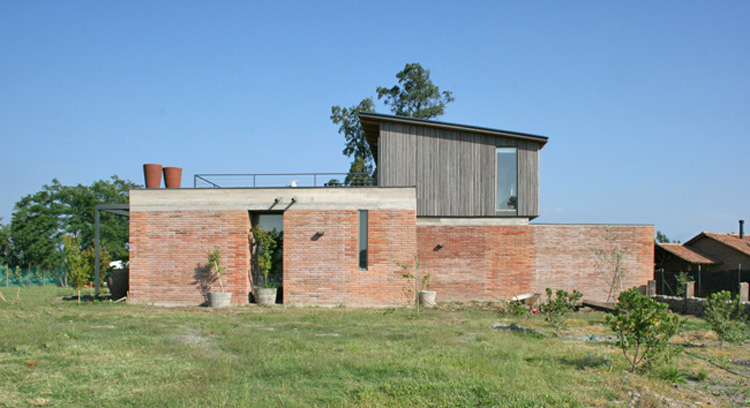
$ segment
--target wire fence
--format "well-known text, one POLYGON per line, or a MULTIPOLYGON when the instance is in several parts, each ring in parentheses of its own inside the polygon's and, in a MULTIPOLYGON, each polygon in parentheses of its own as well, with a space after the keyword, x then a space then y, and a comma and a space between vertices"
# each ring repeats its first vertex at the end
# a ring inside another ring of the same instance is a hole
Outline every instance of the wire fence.
POLYGON ((739 293, 739 286, 740 282, 750 282, 750 270, 743 270, 739 268, 734 270, 714 271, 692 271, 680 272, 657 270, 654 274, 657 287, 657 294, 669 296, 680 296, 685 293, 679 278, 683 277, 687 281, 695 281, 695 296, 700 297, 707 297, 712 294, 721 291, 728 291, 734 296, 739 293))
POLYGON ((65 268, 44 269, 42 268, 27 268, 0 266, 0 286, 8 287, 23 286, 44 286, 48 285, 67 286, 65 268))

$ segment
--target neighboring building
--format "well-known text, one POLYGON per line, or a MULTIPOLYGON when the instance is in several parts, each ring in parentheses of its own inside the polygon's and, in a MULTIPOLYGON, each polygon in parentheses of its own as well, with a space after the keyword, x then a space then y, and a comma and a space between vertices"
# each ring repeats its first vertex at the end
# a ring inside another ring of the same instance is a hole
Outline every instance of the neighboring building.
POLYGON ((703 271, 713 271, 736 270, 744 265, 746 269, 750 269, 750 237, 743 234, 727 234, 708 232, 702 232, 683 244, 674 244, 656 243, 655 254, 656 269, 662 269, 666 272, 697 271, 699 266, 703 271))
POLYGON ((130 191, 131 258, 129 302, 165 304, 198 304, 204 302, 200 279, 207 252, 216 245, 225 253, 229 290, 243 303, 252 291, 252 226, 257 224, 283 226, 283 303, 298 305, 331 305, 390 306, 406 304, 407 281, 401 276, 401 265, 419 263, 420 274, 429 273, 439 301, 494 300, 528 292, 542 293, 546 287, 582 291, 588 300, 606 300, 611 281, 604 256, 616 246, 625 251, 621 264, 626 272, 623 287, 644 286, 652 276, 654 253, 652 225, 548 225, 528 223, 539 215, 539 154, 548 138, 534 135, 364 112, 359 116, 377 164, 378 187, 258 188, 220 189, 142 189, 130 191))
POLYGON ((741 234, 727 234, 707 232, 702 232, 683 244, 663 243, 655 243, 654 261, 655 267, 654 277, 657 281, 657 287, 661 294, 672 294, 677 292, 676 274, 683 272, 687 273, 696 283, 696 294, 702 297, 721 290, 727 290, 733 293, 738 291, 740 281, 747 282, 750 278, 750 238, 744 235, 741 224, 740 228, 741 234))

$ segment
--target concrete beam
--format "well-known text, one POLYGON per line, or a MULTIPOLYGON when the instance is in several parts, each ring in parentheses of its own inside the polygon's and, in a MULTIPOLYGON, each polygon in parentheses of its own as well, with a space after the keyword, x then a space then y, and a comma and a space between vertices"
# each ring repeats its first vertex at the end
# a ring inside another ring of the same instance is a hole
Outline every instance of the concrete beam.
POLYGON ((273 211, 312 210, 376 210, 380 209, 399 210, 416 210, 416 189, 412 187, 385 188, 387 187, 358 188, 328 187, 324 188, 288 188, 205 189, 138 189, 130 190, 130 212, 148 211, 228 210, 273 211))

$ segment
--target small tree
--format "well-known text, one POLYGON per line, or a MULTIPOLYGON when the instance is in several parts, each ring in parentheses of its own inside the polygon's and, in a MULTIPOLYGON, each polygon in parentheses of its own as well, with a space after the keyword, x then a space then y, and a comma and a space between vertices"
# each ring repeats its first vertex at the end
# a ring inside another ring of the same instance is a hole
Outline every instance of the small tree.
POLYGON ((222 278, 223 274, 227 267, 222 266, 221 256, 222 257, 221 251, 217 246, 213 250, 208 252, 208 256, 209 270, 215 275, 217 280, 218 280, 221 292, 224 292, 224 288, 222 278))
POLYGON ((607 316, 607 321, 610 327, 618 336, 617 346, 621 348, 626 359, 634 373, 640 367, 649 366, 660 360, 669 360, 672 354, 668 348, 669 339, 679 333, 685 322, 668 310, 668 306, 642 294, 635 287, 620 293, 618 307, 612 314, 607 316))
MULTIPOLYGON (((413 275, 410 271, 412 264, 395 262, 401 269, 400 276, 406 280, 406 286, 402 288, 402 292, 405 294, 408 304, 413 300, 419 309, 417 284, 419 276, 419 263, 418 256, 415 252, 414 259, 414 271, 413 275)), ((423 284, 428 283, 429 277, 423 282, 423 284)))
POLYGON ((686 272, 682 271, 675 275, 676 285, 675 292, 675 296, 681 297, 686 294, 686 284, 694 279, 686 272))
POLYGON ((719 338, 722 347, 724 340, 734 342, 742 340, 744 336, 744 326, 745 321, 744 308, 737 295, 733 302, 730 291, 721 291, 710 295, 704 307, 705 319, 719 338))
POLYGON ((597 259, 596 264, 598 268, 602 273, 603 278, 609 287, 607 303, 617 294, 618 286, 621 292, 623 288, 623 282, 626 271, 623 265, 623 258, 628 250, 620 247, 617 242, 617 238, 609 227, 604 227, 605 234, 606 248, 592 250, 597 259))
POLYGON ((77 294, 79 304, 80 302, 80 293, 82 288, 90 281, 91 273, 90 264, 85 259, 80 250, 80 239, 69 234, 63 235, 64 253, 67 265, 68 283, 73 287, 77 294))
POLYGON ((545 317, 545 321, 549 322, 553 327, 555 334, 559 336, 567 327, 567 322, 570 312, 574 310, 578 301, 584 295, 575 289, 572 294, 562 289, 557 289, 555 300, 552 296, 552 289, 546 287, 546 292, 549 300, 541 305, 541 310, 545 317))
POLYGON ((276 288, 277 284, 269 280, 269 275, 274 266, 274 252, 278 245, 276 237, 277 234, 275 229, 267 231, 256 225, 253 229, 253 234, 258 247, 256 255, 257 259, 257 264, 264 278, 263 284, 260 288, 276 288))

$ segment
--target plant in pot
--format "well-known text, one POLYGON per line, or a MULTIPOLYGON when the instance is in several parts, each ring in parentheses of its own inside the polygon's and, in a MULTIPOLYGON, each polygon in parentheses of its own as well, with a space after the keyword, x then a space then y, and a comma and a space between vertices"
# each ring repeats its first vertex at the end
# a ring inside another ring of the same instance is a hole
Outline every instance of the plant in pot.
POLYGON ((421 285, 421 289, 419 291, 419 302, 423 307, 431 308, 436 306, 436 291, 430 290, 430 279, 431 275, 429 273, 420 278, 421 285))
POLYGON ((277 295, 278 284, 269 279, 269 275, 274 265, 274 252, 278 245, 276 238, 276 230, 268 231, 264 230, 259 226, 253 227, 253 234, 257 246, 256 253, 256 259, 257 265, 261 272, 263 277, 263 284, 255 287, 255 295, 256 303, 266 305, 275 304, 277 295))
POLYGON ((419 313, 420 306, 431 308, 436 306, 435 298, 436 296, 436 291, 430 291, 430 282, 429 282, 431 275, 428 273, 421 277, 419 275, 419 262, 417 253, 414 256, 414 275, 409 271, 411 264, 401 263, 395 262, 402 269, 400 273, 402 277, 406 279, 407 285, 402 289, 407 297, 407 299, 415 299, 417 313, 419 313), (417 288, 421 282, 421 289, 417 288), (411 290, 413 289, 416 293, 411 290))
POLYGON ((220 291, 216 292, 212 291, 208 293, 209 306, 214 307, 227 307, 231 305, 232 292, 226 292, 223 285, 222 276, 227 267, 222 266, 221 258, 222 256, 221 251, 217 246, 213 250, 208 252, 208 265, 213 276, 219 282, 220 291))

